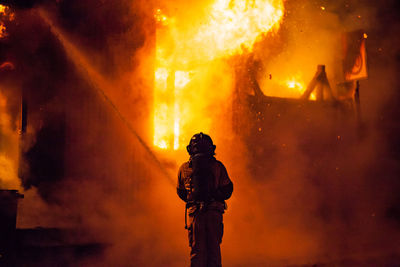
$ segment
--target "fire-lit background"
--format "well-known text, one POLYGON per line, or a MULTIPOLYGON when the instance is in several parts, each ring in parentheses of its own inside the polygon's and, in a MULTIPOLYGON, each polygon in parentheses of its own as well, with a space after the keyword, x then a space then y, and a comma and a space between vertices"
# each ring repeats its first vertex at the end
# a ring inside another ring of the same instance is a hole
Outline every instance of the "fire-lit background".
POLYGON ((20 232, 18 264, 22 266, 52 266, 59 261, 71 266, 183 266, 189 263, 187 236, 184 227, 184 206, 175 193, 176 174, 179 165, 187 159, 186 146, 193 134, 202 131, 211 135, 217 147, 217 158, 225 164, 235 186, 224 218, 225 228, 222 250, 224 266, 298 266, 318 264, 331 266, 378 266, 400 263, 400 209, 399 82, 400 30, 398 1, 346 0, 205 0, 201 1, 71 0, 7 0, 0 3, 0 189, 17 189, 26 196, 19 201, 17 228, 20 232), (361 72, 358 77, 345 75, 349 39, 358 34, 361 72), (306 100, 307 88, 318 70, 324 64, 332 95, 326 90, 323 99, 316 89, 306 100), (55 241, 29 233, 49 233, 48 229, 74 233, 55 241), (83 253, 53 247, 81 246, 94 243, 83 253), (355 91, 359 83, 359 99, 355 91))

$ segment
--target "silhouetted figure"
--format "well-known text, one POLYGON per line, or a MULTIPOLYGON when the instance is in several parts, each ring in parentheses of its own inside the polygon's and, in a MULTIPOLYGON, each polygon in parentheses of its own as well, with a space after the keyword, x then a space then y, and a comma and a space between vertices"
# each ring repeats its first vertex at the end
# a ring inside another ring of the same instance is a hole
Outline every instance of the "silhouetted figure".
POLYGON ((231 196, 233 189, 233 185, 223 164, 214 157, 216 147, 209 136, 201 132, 192 137, 187 148, 190 157, 189 161, 183 163, 179 170, 178 179, 177 192, 180 198, 186 202, 186 211, 189 216, 189 220, 185 226, 188 230, 189 244, 191 248, 191 267, 221 267, 221 260, 220 243, 222 242, 223 230, 223 215, 226 205, 225 201, 231 196))

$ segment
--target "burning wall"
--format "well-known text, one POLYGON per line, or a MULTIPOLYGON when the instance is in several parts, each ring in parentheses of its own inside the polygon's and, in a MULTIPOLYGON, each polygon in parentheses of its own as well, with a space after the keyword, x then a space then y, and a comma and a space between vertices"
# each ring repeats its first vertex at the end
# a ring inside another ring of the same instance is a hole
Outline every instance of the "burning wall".
MULTIPOLYGON (((264 34, 278 29, 283 15, 283 1, 217 1, 199 5, 199 10, 188 9, 187 13, 177 12, 166 4, 165 10, 157 8, 155 16, 157 22, 155 84, 154 107, 154 145, 163 149, 178 149, 184 147, 192 133, 196 131, 210 131, 216 108, 221 104, 230 101, 234 84, 233 76, 234 70, 230 65, 229 58, 238 53, 249 53, 253 48, 254 43, 264 34)), ((227 113, 229 107, 225 107, 227 113)))

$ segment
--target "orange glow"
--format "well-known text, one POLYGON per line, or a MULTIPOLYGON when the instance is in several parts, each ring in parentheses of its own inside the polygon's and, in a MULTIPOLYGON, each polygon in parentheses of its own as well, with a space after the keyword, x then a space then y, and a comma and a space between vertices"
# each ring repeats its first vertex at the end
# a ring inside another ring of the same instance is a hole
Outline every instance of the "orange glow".
POLYGON ((6 29, 6 28, 3 22, 0 22, 0 38, 3 38, 7 36, 6 29))
MULTIPOLYGON (((287 88, 289 88, 291 92, 288 94, 291 94, 287 97, 293 97, 298 98, 303 94, 306 89, 306 87, 304 84, 304 83, 300 77, 300 75, 297 76, 287 80, 286 83, 287 88)), ((316 96, 314 92, 312 92, 309 99, 312 100, 316 100, 316 96)))
POLYGON ((14 64, 10 62, 6 62, 8 61, 4 62, 0 65, 0 70, 14 70, 15 68, 14 64))
MULTIPOLYGON (((303 94, 306 89, 307 85, 304 81, 301 73, 298 73, 298 74, 287 79, 283 79, 284 82, 279 82, 282 87, 279 88, 279 90, 271 93, 271 96, 287 97, 292 98, 300 98, 303 94)), ((311 93, 310 98, 310 100, 316 100, 316 96, 315 93, 311 93)))
MULTIPOLYGON (((287 88, 291 89, 291 95, 292 95, 297 98, 298 98, 303 94, 306 89, 306 87, 304 84, 304 83, 300 77, 300 75, 297 76, 287 80, 286 83, 287 88)), ((314 92, 310 94, 310 100, 316 100, 316 96, 314 92)))
POLYGON ((8 7, 4 5, 1 5, 0 3, 0 15, 5 15, 6 14, 6 10, 8 7))
POLYGON ((283 15, 283 0, 277 0, 217 0, 210 5, 206 6, 204 12, 198 12, 188 15, 184 18, 165 15, 164 11, 160 9, 155 10, 154 18, 157 24, 156 41, 156 57, 154 103, 154 133, 153 144, 162 149, 180 149, 195 131, 209 131, 211 126, 211 115, 204 113, 207 108, 217 100, 226 99, 227 91, 232 91, 228 78, 224 78, 215 89, 210 88, 215 78, 224 68, 220 62, 224 59, 244 51, 251 51, 254 44, 263 34, 278 28, 283 15))
MULTIPOLYGON (((307 87, 307 84, 302 73, 298 71, 295 75, 287 77, 288 76, 279 75, 275 76, 275 79, 266 81, 269 84, 264 85, 267 89, 265 93, 268 96, 276 97, 293 98, 297 98, 297 99, 301 98, 307 87)), ((316 96, 314 92, 310 96, 309 100, 316 100, 316 96)))
POLYGON ((7 35, 8 35, 6 30, 5 21, 13 21, 15 17, 14 13, 9 10, 11 9, 7 6, 3 5, 0 4, 0 39, 7 37, 7 35))
POLYGON ((303 86, 300 82, 296 81, 294 78, 289 80, 286 83, 287 87, 291 89, 295 89, 299 90, 300 94, 301 93, 305 90, 303 90, 303 86))

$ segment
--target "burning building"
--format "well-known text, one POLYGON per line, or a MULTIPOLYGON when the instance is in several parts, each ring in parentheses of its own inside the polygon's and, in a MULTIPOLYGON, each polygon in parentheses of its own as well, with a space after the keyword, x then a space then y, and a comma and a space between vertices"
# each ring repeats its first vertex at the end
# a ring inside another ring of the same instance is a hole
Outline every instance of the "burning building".
MULTIPOLYGON (((223 260, 227 266, 279 266, 312 264, 369 265, 398 262, 398 198, 399 184, 396 178, 398 149, 388 149, 397 137, 386 135, 398 126, 393 118, 398 109, 382 110, 396 105, 392 88, 381 94, 375 92, 384 76, 386 88, 399 87, 394 80, 395 68, 381 71, 386 59, 396 53, 380 32, 378 25, 386 25, 383 16, 392 12, 372 1, 283 1, 279 0, 231 1, 114 1, 1 1, 5 6, 0 11, 0 60, 1 189, 18 189, 26 195, 20 203, 17 225, 16 263, 22 265, 27 261, 34 266, 51 266, 61 258, 69 265, 99 266, 103 265, 180 266, 186 264, 186 242, 183 230, 183 207, 175 195, 175 173, 180 162, 186 158, 185 147, 193 133, 203 131, 211 134, 217 145, 217 156, 224 159, 236 187, 226 218, 223 260), (49 251, 57 251, 57 257, 51 257, 49 251), (36 251, 44 257, 35 257, 36 251)), ((394 24, 391 34, 399 30, 398 24, 394 24)))

